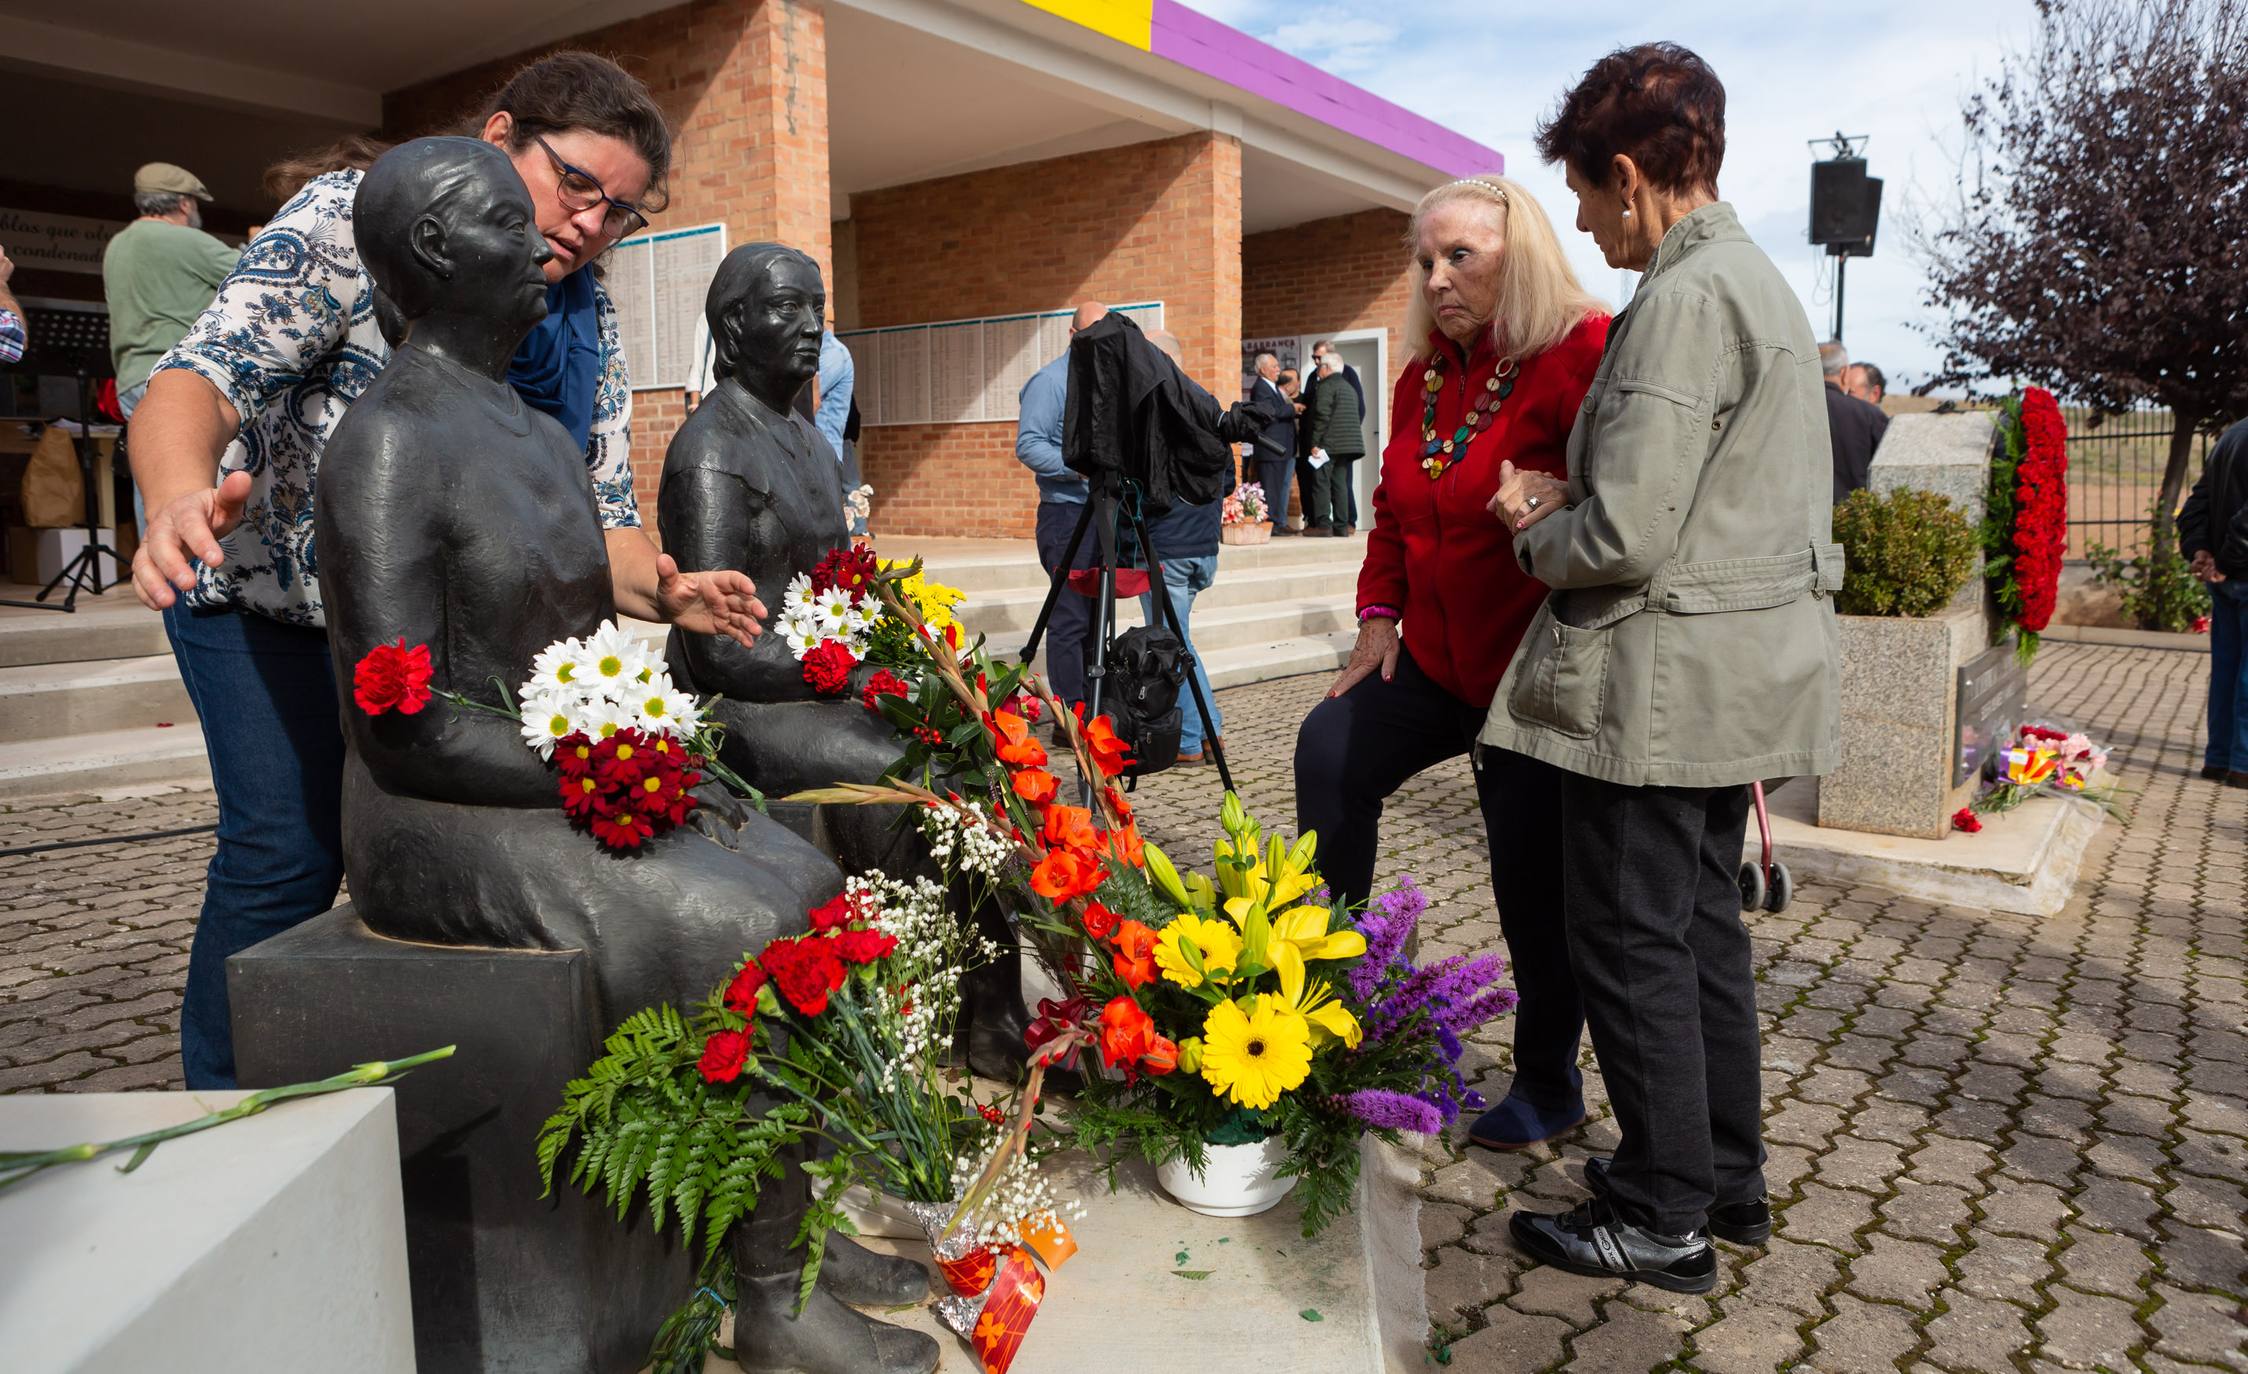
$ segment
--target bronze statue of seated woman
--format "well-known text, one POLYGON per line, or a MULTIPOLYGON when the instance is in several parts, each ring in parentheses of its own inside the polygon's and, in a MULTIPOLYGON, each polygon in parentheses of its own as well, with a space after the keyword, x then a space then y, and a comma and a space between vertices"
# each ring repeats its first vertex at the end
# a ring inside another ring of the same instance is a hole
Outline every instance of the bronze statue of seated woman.
MULTIPOLYGON (((763 243, 736 248, 719 265, 705 303, 719 379, 669 445, 659 491, 659 528, 665 549, 685 571, 737 567, 774 593, 849 540, 841 466, 825 439, 791 404, 817 372, 827 301, 818 266, 809 256, 781 244, 763 243)), ((841 697, 820 697, 780 635, 768 632, 749 644, 673 631, 667 661, 675 682, 697 695, 719 694, 713 713, 728 727, 723 761, 768 795, 880 778, 903 751, 891 725, 859 704, 857 677, 841 697)), ((1025 1057, 1019 954, 1001 912, 988 901, 973 918, 1006 955, 968 976, 962 1011, 970 1063, 980 1072, 1011 1079, 1025 1057)), ((847 871, 933 872, 922 835, 888 807, 822 806, 816 832, 847 871)))
MULTIPOLYGON (((435 688, 474 697, 525 681, 537 653, 558 639, 587 635, 614 614, 611 572, 584 463, 560 423, 526 406, 505 380, 509 357, 545 311, 544 246, 525 187, 501 151, 476 139, 438 138, 401 144, 371 167, 355 197, 354 229, 369 274, 408 332, 387 366, 338 426, 323 458, 315 520, 332 651, 345 665, 392 641, 428 645, 435 688)), ((439 944, 589 951, 605 1030, 647 1005, 701 998, 747 950, 804 927, 808 909, 841 890, 837 866, 776 822, 707 794, 697 829, 676 831, 620 856, 575 833, 558 805, 554 775, 509 721, 433 699, 416 715, 356 710, 342 673, 347 759, 343 820, 345 863, 352 899, 370 928, 383 936, 439 944)), ((938 1356, 929 1338, 869 1320, 837 1300, 892 1304, 927 1291, 918 1267, 832 1243, 821 1284, 801 1317, 791 1317, 799 1258, 789 1248, 807 1199, 802 1171, 788 1169, 733 1240, 742 1271, 735 1319, 745 1369, 928 1371, 938 1356)))

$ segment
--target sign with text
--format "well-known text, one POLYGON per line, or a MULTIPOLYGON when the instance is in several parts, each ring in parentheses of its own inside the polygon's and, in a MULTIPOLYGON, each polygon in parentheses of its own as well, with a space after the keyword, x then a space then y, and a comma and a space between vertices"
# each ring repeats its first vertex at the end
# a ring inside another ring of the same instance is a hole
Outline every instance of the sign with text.
POLYGON ((699 375, 694 346, 710 283, 726 252, 725 226, 713 224, 636 236, 612 247, 605 258, 603 283, 618 313, 621 340, 633 391, 687 387, 699 375))
POLYGON ((0 247, 18 267, 99 274, 104 250, 109 240, 125 227, 124 223, 85 217, 6 209, 0 209, 0 247))

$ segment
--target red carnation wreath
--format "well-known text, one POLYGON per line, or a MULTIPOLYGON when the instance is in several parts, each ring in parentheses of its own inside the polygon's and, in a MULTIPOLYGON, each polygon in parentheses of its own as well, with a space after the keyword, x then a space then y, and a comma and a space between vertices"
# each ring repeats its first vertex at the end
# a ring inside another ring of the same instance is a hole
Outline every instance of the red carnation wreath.
POLYGON ((2005 405, 2002 450, 1993 461, 1985 535, 1986 567, 1999 608, 2018 629, 2018 655, 2025 664, 2035 656, 2041 633, 2053 616, 2067 537, 2067 427, 2051 392, 2033 386, 2005 405))

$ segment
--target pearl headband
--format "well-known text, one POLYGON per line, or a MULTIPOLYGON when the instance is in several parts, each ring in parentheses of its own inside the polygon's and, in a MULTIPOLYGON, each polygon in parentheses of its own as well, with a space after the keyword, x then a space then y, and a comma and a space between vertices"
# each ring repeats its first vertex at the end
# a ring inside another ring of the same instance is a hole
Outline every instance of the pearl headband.
POLYGON ((1479 178, 1462 178, 1448 184, 1447 188, 1461 186, 1473 186, 1492 193, 1504 204, 1509 199, 1505 188, 1491 181, 1479 178))

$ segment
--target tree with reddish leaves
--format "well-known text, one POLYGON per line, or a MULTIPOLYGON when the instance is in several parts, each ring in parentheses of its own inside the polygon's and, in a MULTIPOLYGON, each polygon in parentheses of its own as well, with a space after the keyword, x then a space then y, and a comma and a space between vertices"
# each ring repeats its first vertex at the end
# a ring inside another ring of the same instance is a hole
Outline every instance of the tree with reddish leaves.
POLYGON ((1964 146, 1955 202, 1923 220, 1915 236, 1931 267, 1927 303, 1950 318, 1925 330, 1947 350, 1944 370, 1930 384, 2037 383, 2107 414, 2152 404, 2169 408, 2175 422, 2152 535, 2158 556, 2176 548, 2170 516, 2178 507, 2196 432, 2214 432, 2248 409, 2248 22, 2248 0, 2038 0, 2039 35, 1963 102, 1964 146))

